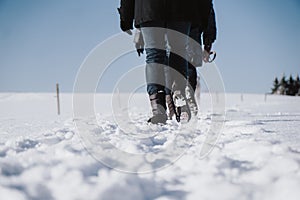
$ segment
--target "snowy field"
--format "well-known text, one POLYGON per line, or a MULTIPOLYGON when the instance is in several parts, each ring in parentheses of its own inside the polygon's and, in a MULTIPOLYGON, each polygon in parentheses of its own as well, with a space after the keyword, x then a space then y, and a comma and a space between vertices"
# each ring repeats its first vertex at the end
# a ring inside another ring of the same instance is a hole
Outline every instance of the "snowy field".
MULTIPOLYGON (((212 112, 210 106, 210 96, 202 93, 201 100, 201 109, 198 121, 191 122, 191 126, 196 126, 194 135, 195 139, 180 158, 171 165, 148 173, 137 174, 121 172, 103 165, 89 154, 83 145, 77 129, 74 124, 72 108, 72 94, 61 94, 61 116, 56 115, 56 103, 55 94, 27 94, 1 93, 0 101, 0 199, 7 200, 21 200, 25 199, 48 200, 54 199, 63 200, 88 199, 127 200, 151 199, 162 200, 172 199, 207 200, 231 200, 235 199, 278 200, 286 199, 291 200, 300 199, 300 97, 269 96, 248 94, 226 94, 226 120, 218 140, 212 152, 204 158, 200 156, 202 144, 212 118, 212 112)), ((129 138, 120 131, 117 125, 109 114, 109 95, 96 95, 96 103, 97 119, 99 128, 94 130, 95 134, 100 138, 104 137, 120 149, 134 153, 145 152, 152 153, 156 150, 164 149, 174 132, 186 131, 174 121, 163 127, 148 126, 144 122, 149 115, 149 105, 145 94, 135 96, 136 101, 132 106, 136 112, 135 121, 144 135, 150 130, 154 130, 157 134, 149 139, 129 138)), ((118 165, 122 166, 121 160, 118 165)))

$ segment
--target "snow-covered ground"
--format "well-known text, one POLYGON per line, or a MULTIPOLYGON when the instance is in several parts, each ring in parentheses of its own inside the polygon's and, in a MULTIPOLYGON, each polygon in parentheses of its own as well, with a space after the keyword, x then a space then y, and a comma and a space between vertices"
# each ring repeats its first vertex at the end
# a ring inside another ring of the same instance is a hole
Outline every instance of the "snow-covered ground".
MULTIPOLYGON (((78 199, 106 199, 113 200, 152 199, 161 200, 170 199, 213 200, 250 199, 265 200, 300 199, 300 97, 268 96, 266 100, 264 95, 236 94, 226 94, 226 120, 220 136, 212 152, 204 158, 200 156, 202 145, 212 118, 212 112, 210 106, 210 96, 202 93, 201 100, 201 110, 198 121, 190 124, 196 127, 193 133, 184 133, 193 135, 194 139, 182 156, 171 165, 148 173, 135 174, 109 168, 98 161, 86 150, 74 123, 72 109, 72 94, 61 94, 61 116, 56 115, 56 100, 54 94, 25 94, 1 93, 0 100, 0 198, 5 200, 40 199, 54 199, 69 200, 78 199)), ((149 115, 148 101, 144 93, 136 96, 138 100, 132 106, 136 112, 135 118, 137 129, 144 135, 149 131, 155 130, 157 134, 149 139, 131 138, 122 132, 109 114, 109 95, 97 95, 96 101, 97 119, 99 128, 93 130, 96 137, 105 138, 120 149, 134 153, 152 153, 165 147, 174 133, 183 133, 187 130, 173 121, 163 127, 148 126, 144 122, 149 115)), ((119 164, 122 169, 121 158, 119 164)))

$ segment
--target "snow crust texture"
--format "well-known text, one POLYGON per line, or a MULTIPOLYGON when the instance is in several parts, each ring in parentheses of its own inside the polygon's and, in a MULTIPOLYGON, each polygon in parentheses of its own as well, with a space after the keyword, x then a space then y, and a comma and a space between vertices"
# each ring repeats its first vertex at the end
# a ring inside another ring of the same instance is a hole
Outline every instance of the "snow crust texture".
MULTIPOLYGON (((0 94, 0 199, 27 200, 28 199, 59 200, 88 199, 130 200, 135 199, 175 200, 179 199, 198 200, 231 200, 235 199, 244 200, 280 200, 284 199, 295 200, 300 198, 300 97, 269 96, 244 94, 242 99, 239 94, 226 94, 226 120, 218 140, 212 152, 204 158, 199 155, 208 132, 213 116, 210 106, 210 94, 202 94, 200 113, 197 120, 192 121, 188 126, 195 126, 194 132, 189 132, 182 126, 174 121, 164 126, 148 126, 145 121, 149 115, 149 105, 144 94, 138 95, 132 107, 133 118, 136 129, 133 130, 136 137, 130 137, 122 132, 109 113, 109 109, 105 104, 109 102, 108 95, 98 95, 105 103, 98 101, 95 106, 97 111, 98 128, 94 129, 93 134, 102 140, 106 139, 117 148, 130 153, 147 153, 152 154, 167 147, 174 140, 174 132, 178 132, 180 137, 176 145, 186 145, 182 156, 167 166, 149 173, 136 174, 120 172, 105 165, 95 159, 86 149, 75 126, 72 114, 72 94, 65 94, 61 95, 62 115, 56 116, 55 94, 0 94), (139 133, 146 134, 147 132, 156 133, 149 138, 139 138, 139 133), (188 141, 192 134, 193 142, 188 141)), ((151 168, 170 160, 152 160, 148 155, 144 164, 151 168)), ((122 166, 122 159, 116 159, 117 166, 122 166)), ((83 119, 87 124, 89 119, 83 119)))

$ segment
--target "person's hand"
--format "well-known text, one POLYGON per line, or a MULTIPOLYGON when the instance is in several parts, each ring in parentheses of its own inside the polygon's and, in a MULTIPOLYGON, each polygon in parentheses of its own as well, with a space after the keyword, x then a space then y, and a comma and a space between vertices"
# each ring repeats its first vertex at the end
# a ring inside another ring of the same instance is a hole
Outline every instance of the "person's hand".
POLYGON ((140 29, 136 29, 134 37, 134 41, 136 50, 138 54, 138 56, 142 56, 140 55, 143 54, 144 50, 144 42, 142 33, 140 29))
POLYGON ((209 62, 212 46, 211 44, 207 44, 205 45, 204 45, 203 60, 205 63, 209 62))
POLYGON ((142 56, 140 55, 144 53, 144 46, 142 45, 136 44, 136 50, 138 54, 138 56, 142 56))

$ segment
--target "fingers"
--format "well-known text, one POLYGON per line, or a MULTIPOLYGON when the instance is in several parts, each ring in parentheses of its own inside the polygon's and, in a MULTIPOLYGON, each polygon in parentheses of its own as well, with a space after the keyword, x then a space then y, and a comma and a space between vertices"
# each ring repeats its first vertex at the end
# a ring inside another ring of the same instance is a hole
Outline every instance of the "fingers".
POLYGON ((133 34, 131 30, 124 31, 128 34, 131 35, 133 34))
POLYGON ((205 50, 204 49, 203 56, 203 60, 206 64, 207 63, 209 62, 209 58, 210 54, 205 50))
POLYGON ((139 55, 140 57, 142 53, 143 55, 144 49, 142 48, 137 48, 138 57, 139 55))
POLYGON ((216 57, 216 53, 217 52, 214 51, 210 52, 209 59, 209 61, 210 63, 214 61, 216 57), (211 58, 211 56, 212 56, 212 57, 211 58))
POLYGON ((214 51, 209 52, 209 54, 205 49, 204 52, 203 61, 206 63, 211 63, 215 60, 216 56, 216 52, 214 51))

